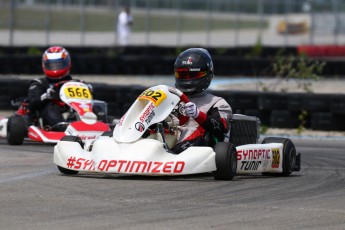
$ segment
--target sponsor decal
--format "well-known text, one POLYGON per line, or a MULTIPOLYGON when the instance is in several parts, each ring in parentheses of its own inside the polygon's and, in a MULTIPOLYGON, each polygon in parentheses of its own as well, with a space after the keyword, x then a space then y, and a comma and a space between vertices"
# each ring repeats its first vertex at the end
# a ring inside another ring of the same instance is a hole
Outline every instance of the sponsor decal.
POLYGON ((84 112, 89 112, 90 110, 90 105, 85 103, 81 103, 80 102, 79 107, 83 109, 84 112))
POLYGON ((140 131, 138 132, 143 132, 145 129, 145 127, 143 123, 139 122, 138 121, 135 125, 136 130, 140 131))
POLYGON ((264 160, 270 159, 270 155, 269 154, 271 150, 269 149, 251 149, 249 150, 238 150, 237 153, 237 159, 238 161, 243 160, 251 160, 262 159, 266 159, 264 160))
POLYGON ((75 157, 70 156, 72 157, 68 158, 67 165, 68 168, 71 169, 78 169, 91 170, 95 170, 95 162, 93 160, 89 160, 82 158, 75 159, 77 158, 75 157))
POLYGON ((123 124, 123 122, 126 116, 126 114, 124 114, 121 118, 119 124, 119 126, 122 126, 123 124))
POLYGON ((240 168, 241 170, 250 171, 256 171, 258 168, 260 164, 261 166, 262 162, 260 161, 242 161, 241 164, 241 168, 240 168))
POLYGON ((279 167, 280 159, 280 150, 278 149, 272 149, 272 168, 277 168, 279 167))
POLYGON ((178 174, 183 172, 185 166, 185 162, 183 161, 156 162, 154 161, 138 161, 116 160, 101 160, 97 165, 95 161, 82 158, 77 158, 72 156, 67 159, 67 168, 72 169, 94 170, 98 169, 98 170, 106 172, 110 170, 113 172, 124 173, 149 173, 153 174, 166 173, 174 173, 178 174))
POLYGON ((71 107, 75 109, 77 113, 81 114, 79 115, 83 115, 87 112, 90 112, 91 110, 91 104, 85 103, 74 102, 70 102, 71 107))
POLYGON ((153 111, 155 107, 153 104, 150 104, 148 108, 146 108, 146 109, 143 113, 140 118, 140 121, 143 122, 145 121, 146 121, 146 122, 148 124, 151 120, 155 114, 154 113, 153 111), (149 121, 147 121, 145 120, 148 120, 148 118, 150 118, 149 121), (153 116, 152 114, 153 112, 153 116))
POLYGON ((220 130, 220 123, 216 120, 211 118, 211 120, 210 118, 211 122, 213 125, 214 130, 220 130))
POLYGON ((193 63, 191 58, 190 58, 186 61, 182 61, 182 64, 187 65, 192 65, 193 63))
POLYGON ((153 110, 145 120, 146 124, 149 124, 154 116, 155 116, 155 112, 153 110))
POLYGON ((30 131, 29 130, 28 136, 30 136, 36 139, 40 137, 38 136, 37 133, 30 131))
POLYGON ((93 140, 97 138, 97 135, 79 135, 79 136, 83 141, 86 140, 93 140))

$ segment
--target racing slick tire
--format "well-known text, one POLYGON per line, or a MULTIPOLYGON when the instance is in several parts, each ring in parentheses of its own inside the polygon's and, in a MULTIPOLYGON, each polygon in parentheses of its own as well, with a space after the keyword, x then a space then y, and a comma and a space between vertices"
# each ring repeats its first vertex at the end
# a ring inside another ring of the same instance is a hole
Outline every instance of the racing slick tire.
POLYGON ((113 135, 113 131, 107 131, 105 132, 104 132, 100 135, 103 136, 112 137, 113 135))
MULTIPOLYGON (((84 144, 80 137, 67 135, 68 136, 64 136, 60 141, 75 142, 79 143, 82 148, 84 147, 84 144)), ((57 166, 59 171, 64 174, 73 175, 78 173, 78 171, 68 169, 58 166, 57 166)))
MULTIPOLYGON (((296 150, 295 146, 291 140, 286 138, 272 137, 266 137, 262 142, 262 144, 269 143, 282 143, 283 145, 283 164, 282 169, 283 167, 283 172, 280 174, 277 175, 285 176, 289 176, 294 170, 296 163, 296 156, 297 158, 296 150)), ((264 175, 276 175, 278 174, 265 173, 261 173, 264 175)))
POLYGON ((57 166, 59 171, 64 174, 73 175, 78 173, 78 171, 68 169, 58 166, 57 166))
POLYGON ((20 145, 23 143, 24 139, 27 135, 27 129, 25 121, 22 116, 14 115, 9 118, 7 125, 7 136, 6 136, 8 144, 11 145, 20 145))
POLYGON ((229 142, 218 142, 214 147, 214 151, 216 154, 215 158, 217 170, 213 172, 213 175, 216 180, 232 180, 235 175, 236 175, 237 165, 237 153, 236 148, 234 144, 229 142))

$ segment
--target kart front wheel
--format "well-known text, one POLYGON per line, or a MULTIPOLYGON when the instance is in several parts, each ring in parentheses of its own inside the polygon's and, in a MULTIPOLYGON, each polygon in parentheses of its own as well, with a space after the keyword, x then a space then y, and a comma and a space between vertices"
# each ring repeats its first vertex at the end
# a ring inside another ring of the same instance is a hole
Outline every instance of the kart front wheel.
POLYGON ((113 135, 113 131, 106 131, 102 133, 101 136, 112 137, 113 135))
MULTIPOLYGON (((74 136, 70 136, 68 135, 64 137, 59 141, 74 142, 80 143, 79 144, 82 148, 84 147, 84 143, 83 142, 80 138, 81 137, 74 136)), ((64 168, 60 166, 57 166, 59 171, 64 174, 73 175, 78 173, 78 171, 73 170, 64 168)))
POLYGON ((216 154, 216 166, 217 170, 213 172, 213 175, 216 180, 232 180, 235 175, 236 175, 237 165, 237 153, 236 148, 234 144, 229 142, 218 142, 214 147, 214 151, 216 154))
POLYGON ((78 173, 78 171, 68 169, 58 166, 57 166, 59 171, 64 174, 73 175, 78 173))
MULTIPOLYGON (((283 166, 282 164, 283 172, 280 174, 283 176, 289 176, 294 170, 296 163, 296 159, 297 155, 296 153, 296 149, 293 143, 290 139, 285 138, 273 137, 266 137, 262 142, 262 144, 269 143, 282 143, 283 145, 283 166)), ((262 173, 265 175, 270 175, 272 174, 262 173)))
POLYGON ((7 124, 7 141, 9 145, 21 145, 23 142, 27 134, 27 129, 25 121, 21 116, 16 115, 11 117, 10 117, 7 124))
POLYGON ((80 144, 81 148, 85 147, 84 146, 84 144, 80 137, 77 136, 67 135, 68 136, 64 136, 60 141, 72 142, 76 142, 80 144))

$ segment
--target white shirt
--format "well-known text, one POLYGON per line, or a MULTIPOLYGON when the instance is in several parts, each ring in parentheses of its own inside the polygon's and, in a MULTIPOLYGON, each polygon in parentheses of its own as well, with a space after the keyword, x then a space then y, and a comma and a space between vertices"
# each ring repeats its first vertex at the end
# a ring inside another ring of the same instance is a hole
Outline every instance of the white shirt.
POLYGON ((118 42, 121 45, 127 45, 128 43, 128 37, 131 31, 131 25, 133 21, 133 17, 126 12, 124 11, 123 11, 119 14, 118 19, 117 26, 118 42))

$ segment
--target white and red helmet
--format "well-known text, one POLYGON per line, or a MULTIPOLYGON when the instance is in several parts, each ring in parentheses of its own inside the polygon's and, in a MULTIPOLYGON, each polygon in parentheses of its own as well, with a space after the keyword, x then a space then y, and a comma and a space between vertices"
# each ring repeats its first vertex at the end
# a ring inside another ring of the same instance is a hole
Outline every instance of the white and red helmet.
POLYGON ((60 46, 52 46, 45 51, 42 58, 42 66, 44 74, 49 78, 54 79, 59 79, 64 77, 68 75, 70 71, 71 65, 71 61, 70 56, 67 50, 64 48, 60 46))

